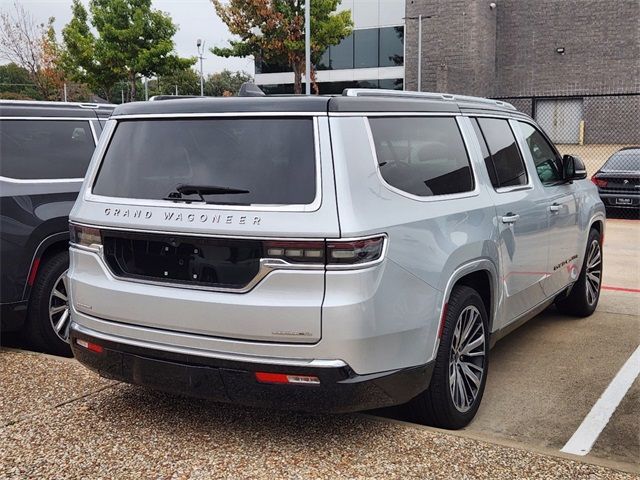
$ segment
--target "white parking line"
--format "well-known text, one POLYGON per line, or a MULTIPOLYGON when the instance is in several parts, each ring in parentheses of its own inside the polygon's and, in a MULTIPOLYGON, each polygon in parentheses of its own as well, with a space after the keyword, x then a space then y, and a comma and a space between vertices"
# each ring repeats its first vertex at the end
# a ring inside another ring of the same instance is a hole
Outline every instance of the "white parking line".
POLYGON ((640 346, 638 346, 616 375, 573 435, 561 450, 561 452, 584 456, 588 453, 615 411, 617 407, 633 383, 640 373, 640 346))

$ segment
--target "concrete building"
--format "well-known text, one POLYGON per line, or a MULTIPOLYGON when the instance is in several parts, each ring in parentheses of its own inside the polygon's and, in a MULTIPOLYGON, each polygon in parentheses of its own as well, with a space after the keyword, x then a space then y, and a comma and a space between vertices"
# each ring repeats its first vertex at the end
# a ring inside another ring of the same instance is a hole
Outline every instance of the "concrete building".
MULTIPOLYGON (((354 24, 354 32, 338 45, 329 48, 317 66, 317 79, 321 94, 340 93, 346 87, 404 89, 404 26, 405 0, 342 0, 339 10, 350 10, 354 24)), ((263 62, 256 62, 255 82, 267 93, 293 93, 294 74, 288 66, 267 64, 263 62)))
POLYGON ((536 117, 555 142, 562 143, 640 143, 640 1, 632 0, 406 0, 405 89, 418 90, 418 16, 422 15, 422 52, 420 88, 424 91, 458 93, 506 99, 520 109, 536 117))

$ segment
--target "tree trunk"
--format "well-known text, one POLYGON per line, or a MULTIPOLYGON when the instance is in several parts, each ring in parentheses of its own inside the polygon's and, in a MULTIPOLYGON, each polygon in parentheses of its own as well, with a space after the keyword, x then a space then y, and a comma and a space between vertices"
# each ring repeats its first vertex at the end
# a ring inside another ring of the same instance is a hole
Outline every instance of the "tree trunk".
POLYGON ((302 71, 305 67, 299 62, 293 63, 294 79, 294 94, 302 94, 302 71))
POLYGON ((312 84, 313 93, 316 95, 320 95, 319 87, 317 83, 316 74, 316 70, 314 65, 311 65, 311 69, 310 76, 312 84))
POLYGON ((131 85, 130 92, 130 97, 129 101, 136 101, 137 97, 136 82, 136 76, 135 72, 131 72, 129 75, 130 87, 131 85))

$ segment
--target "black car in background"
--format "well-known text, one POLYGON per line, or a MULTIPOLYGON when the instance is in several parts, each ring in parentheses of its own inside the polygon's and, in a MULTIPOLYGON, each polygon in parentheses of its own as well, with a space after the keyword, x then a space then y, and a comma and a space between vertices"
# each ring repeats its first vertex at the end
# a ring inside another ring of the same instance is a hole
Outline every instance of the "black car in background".
POLYGON ((634 218, 639 218, 640 214, 640 146, 624 148, 614 153, 592 177, 592 181, 598 188, 599 194, 607 209, 628 209, 635 210, 632 214, 634 218))
POLYGON ((67 301, 66 272, 68 268, 68 216, 76 198, 92 155, 105 122, 115 106, 109 105, 60 103, 56 102, 0 101, 0 331, 22 331, 36 347, 57 354, 68 354, 70 350, 66 342, 69 316, 67 301))

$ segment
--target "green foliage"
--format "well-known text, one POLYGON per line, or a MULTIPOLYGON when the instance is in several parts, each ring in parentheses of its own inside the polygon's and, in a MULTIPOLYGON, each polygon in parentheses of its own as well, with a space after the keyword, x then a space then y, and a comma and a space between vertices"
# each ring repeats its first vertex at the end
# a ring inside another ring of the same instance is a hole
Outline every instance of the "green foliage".
POLYGON ((212 74, 207 77, 204 88, 206 96, 236 96, 242 84, 246 82, 252 81, 251 75, 241 71, 233 72, 226 69, 218 73, 212 74))
POLYGON ((31 77, 28 70, 14 63, 10 63, 5 65, 0 65, 0 98, 7 99, 43 99, 36 88, 36 85, 31 81, 31 77))
POLYGON ((132 100, 137 98, 140 76, 149 77, 168 74, 186 69, 195 63, 195 58, 181 58, 175 55, 173 37, 178 29, 167 14, 151 8, 151 0, 89 0, 89 13, 79 0, 74 0, 72 8, 73 18, 63 30, 65 49, 63 56, 65 69, 71 74, 74 80, 86 83, 97 92, 109 100, 113 100, 113 90, 125 79, 129 85, 127 99, 132 100), (97 36, 92 33, 91 26, 96 30, 97 36))
MULTIPOLYGON (((230 0, 224 3, 220 0, 211 0, 219 16, 228 27, 231 33, 238 36, 241 40, 231 40, 228 47, 217 47, 210 50, 216 55, 226 57, 245 57, 251 55, 269 62, 290 65, 295 74, 294 93, 301 93, 301 80, 304 69, 305 57, 304 24, 304 0, 230 0)), ((313 0, 311 4, 311 62, 316 64, 328 47, 337 44, 351 33, 352 24, 350 11, 335 12, 341 0, 313 0)), ((315 80, 315 69, 312 67, 312 76, 315 80)))

